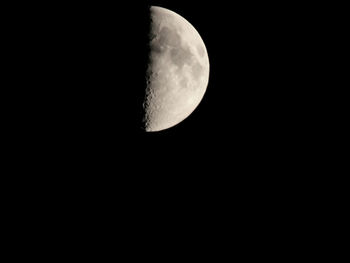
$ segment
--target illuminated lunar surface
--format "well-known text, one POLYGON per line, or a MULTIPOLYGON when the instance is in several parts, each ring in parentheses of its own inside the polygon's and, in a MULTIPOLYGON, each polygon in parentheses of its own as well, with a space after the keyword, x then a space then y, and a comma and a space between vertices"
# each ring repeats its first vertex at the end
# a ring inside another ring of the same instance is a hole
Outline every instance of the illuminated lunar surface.
POLYGON ((207 51, 204 43, 198 32, 189 22, 179 15, 167 9, 159 7, 151 6, 151 23, 149 63, 147 71, 147 82, 146 95, 144 105, 144 123, 146 132, 160 131, 171 127, 179 123, 189 116, 196 108, 201 101, 204 95, 208 84, 209 76, 209 61, 207 51))

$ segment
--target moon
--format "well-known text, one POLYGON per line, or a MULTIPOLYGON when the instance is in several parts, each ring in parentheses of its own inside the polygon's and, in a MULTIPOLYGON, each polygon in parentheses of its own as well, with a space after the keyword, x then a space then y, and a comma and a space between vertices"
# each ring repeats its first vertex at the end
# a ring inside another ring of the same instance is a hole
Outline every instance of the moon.
POLYGON ((174 12, 164 8, 153 5, 150 9, 151 18, 149 59, 146 76, 147 82, 145 99, 143 104, 144 112, 144 127, 146 132, 152 132, 159 131, 170 128, 186 119, 197 107, 200 103, 206 91, 209 79, 209 60, 206 47, 201 37, 195 28, 185 19, 174 12))

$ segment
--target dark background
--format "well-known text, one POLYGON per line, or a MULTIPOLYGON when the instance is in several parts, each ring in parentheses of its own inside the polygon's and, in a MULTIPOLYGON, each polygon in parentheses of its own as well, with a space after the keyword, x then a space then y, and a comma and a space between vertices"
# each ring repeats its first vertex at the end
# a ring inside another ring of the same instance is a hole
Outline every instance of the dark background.
POLYGON ((112 164, 114 160, 120 160, 119 165, 131 164, 128 169, 141 168, 143 173, 158 171, 162 177, 170 171, 180 174, 215 175, 249 173, 260 178, 257 174, 285 174, 298 171, 297 165, 307 162, 309 150, 315 145, 311 143, 316 136, 310 128, 315 118, 310 102, 316 97, 310 77, 314 73, 311 64, 314 47, 309 40, 316 30, 313 20, 308 16, 310 9, 317 10, 317 5, 297 3, 279 3, 239 2, 228 5, 223 2, 210 2, 196 3, 189 1, 150 1, 123 3, 98 3, 88 2, 37 4, 19 5, 18 9, 26 13, 19 30, 18 52, 24 62, 20 65, 29 72, 22 78, 30 88, 22 90, 23 99, 29 96, 27 111, 23 112, 23 119, 28 121, 24 127, 28 132, 25 136, 41 145, 45 151, 77 160, 96 160, 112 164), (198 30, 207 47, 210 63, 210 76, 207 91, 200 105, 187 119, 174 127, 161 132, 145 133, 140 128, 145 82, 149 20, 149 5, 158 5, 169 9, 183 16, 198 30))
POLYGON ((308 21, 310 6, 301 3, 253 2, 225 3, 227 2, 153 1, 122 3, 100 3, 84 1, 71 3, 27 4, 33 12, 26 12, 26 6, 21 6, 27 23, 21 23, 22 33, 18 48, 28 72, 23 78, 27 85, 21 94, 28 105, 27 110, 22 112, 24 123, 18 134, 25 147, 22 155, 28 158, 28 167, 36 167, 39 172, 61 175, 55 179, 63 185, 72 185, 75 190, 82 184, 93 185, 92 190, 114 194, 113 186, 121 190, 145 193, 146 197, 159 198, 170 193, 175 199, 188 195, 199 196, 207 200, 219 196, 222 201, 233 195, 244 200, 264 198, 284 202, 298 198, 291 191, 303 192, 314 183, 314 178, 303 176, 313 170, 315 142, 318 133, 311 129, 315 116, 309 102, 316 98, 308 76, 313 72, 309 62, 314 58, 311 54, 314 47, 308 40, 315 30, 312 21, 308 21), (170 129, 153 133, 145 133, 140 128, 147 59, 147 37, 149 25, 148 5, 157 5, 170 9, 187 19, 200 33, 208 50, 210 65, 210 76, 207 91, 200 105, 187 119, 170 129))
MULTIPOLYGON (((4 200, 12 210, 8 218, 16 224, 18 231, 32 229, 28 237, 39 237, 37 229, 43 228, 46 235, 42 240, 59 237, 75 249, 79 238, 90 242, 92 236, 107 232, 108 238, 96 238, 116 247, 110 240, 119 239, 123 245, 135 254, 135 241, 141 246, 151 244, 152 237, 165 247, 169 238, 203 256, 212 251, 215 259, 224 252, 234 250, 244 251, 244 255, 277 255, 276 250, 288 255, 310 249, 311 237, 322 240, 323 226, 318 225, 326 212, 320 213, 329 202, 330 189, 319 186, 328 181, 314 170, 322 166, 318 153, 324 145, 314 124, 320 114, 314 103, 322 89, 314 84, 314 79, 319 78, 313 66, 323 58, 318 55, 317 43, 310 41, 319 28, 318 21, 309 14, 317 13, 318 5, 293 2, 230 1, 173 1, 83 2, 15 3, 14 14, 6 22, 16 26, 11 38, 13 51, 5 50, 11 55, 16 74, 10 81, 15 100, 9 110, 18 113, 12 120, 11 150, 6 155, 10 159, 8 177, 14 184, 2 184, 9 191, 4 200), (200 33, 208 50, 210 65, 210 77, 207 91, 200 105, 187 119, 170 129, 154 133, 145 133, 140 128, 147 58, 148 7, 152 4, 167 8, 186 18, 200 33), (280 240, 290 239, 291 246, 280 240), (193 242, 203 250, 195 250, 193 242)), ((184 249, 174 246, 175 254, 184 249)))

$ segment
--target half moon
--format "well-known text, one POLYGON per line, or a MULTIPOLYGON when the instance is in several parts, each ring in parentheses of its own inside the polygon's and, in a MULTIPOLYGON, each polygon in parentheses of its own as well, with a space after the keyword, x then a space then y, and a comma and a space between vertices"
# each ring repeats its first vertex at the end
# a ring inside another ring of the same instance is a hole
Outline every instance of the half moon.
POLYGON ((147 83, 146 94, 144 104, 144 120, 145 130, 149 132, 164 130, 178 124, 190 115, 200 103, 206 91, 209 79, 209 60, 205 44, 196 29, 186 20, 176 13, 164 8, 153 6, 151 8, 151 22, 149 63, 147 71, 147 83))

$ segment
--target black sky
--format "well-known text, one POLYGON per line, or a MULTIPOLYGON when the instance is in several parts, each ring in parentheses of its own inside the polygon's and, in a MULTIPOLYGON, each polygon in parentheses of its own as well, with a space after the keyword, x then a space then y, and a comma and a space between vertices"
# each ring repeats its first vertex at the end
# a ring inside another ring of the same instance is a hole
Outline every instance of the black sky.
POLYGON ((203 182, 226 186, 230 180, 247 182, 252 180, 257 188, 262 182, 266 187, 283 173, 287 181, 308 159, 308 154, 314 145, 310 142, 314 134, 309 129, 312 117, 307 105, 312 93, 305 78, 309 71, 307 36, 310 30, 304 23, 307 9, 303 4, 247 2, 230 3, 215 1, 131 1, 123 3, 102 3, 90 2, 60 3, 40 7, 40 16, 32 16, 33 24, 27 25, 30 34, 24 39, 34 47, 28 53, 36 62, 30 65, 34 73, 31 77, 37 81, 30 93, 36 98, 35 109, 27 126, 41 143, 43 154, 49 153, 69 159, 84 168, 87 164, 96 164, 95 171, 101 171, 108 167, 128 178, 127 174, 134 174, 137 181, 145 182, 144 174, 151 174, 151 181, 156 182, 163 177, 183 184, 203 182), (207 91, 200 105, 187 119, 174 127, 158 133, 144 133, 139 129, 145 80, 145 69, 147 62, 147 39, 149 18, 146 8, 150 5, 158 5, 176 12, 186 19, 197 29, 207 47, 210 63, 210 76, 207 91), (265 181, 261 179, 262 174, 269 174, 265 181))

